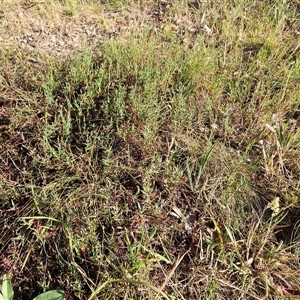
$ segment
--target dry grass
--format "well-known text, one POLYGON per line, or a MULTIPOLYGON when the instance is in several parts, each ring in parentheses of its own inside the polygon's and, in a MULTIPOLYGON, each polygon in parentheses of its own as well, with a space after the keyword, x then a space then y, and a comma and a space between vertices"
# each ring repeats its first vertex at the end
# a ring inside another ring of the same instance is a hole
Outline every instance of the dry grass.
POLYGON ((92 1, 73 1, 40 2, 6 1, 1 6, 0 127, 1 224, 0 271, 11 275, 18 299, 28 299, 47 289, 63 289, 68 299, 283 299, 282 288, 298 290, 299 284, 299 151, 300 140, 299 121, 299 75, 298 34, 299 4, 295 1, 254 1, 150 2, 107 1, 102 4, 92 1))

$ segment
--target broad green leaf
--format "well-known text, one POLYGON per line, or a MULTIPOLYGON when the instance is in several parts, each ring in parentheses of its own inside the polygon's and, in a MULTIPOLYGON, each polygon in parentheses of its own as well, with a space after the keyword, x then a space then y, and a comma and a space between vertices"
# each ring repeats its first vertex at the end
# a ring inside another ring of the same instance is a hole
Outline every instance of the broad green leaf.
POLYGON ((12 287, 11 280, 7 274, 6 273, 3 277, 2 286, 2 296, 4 300, 12 300, 13 298, 14 292, 12 287))
POLYGON ((62 300, 64 297, 64 292, 59 290, 53 290, 41 294, 34 298, 33 300, 62 300))
POLYGON ((4 300, 3 296, 0 292, 0 300, 4 300))

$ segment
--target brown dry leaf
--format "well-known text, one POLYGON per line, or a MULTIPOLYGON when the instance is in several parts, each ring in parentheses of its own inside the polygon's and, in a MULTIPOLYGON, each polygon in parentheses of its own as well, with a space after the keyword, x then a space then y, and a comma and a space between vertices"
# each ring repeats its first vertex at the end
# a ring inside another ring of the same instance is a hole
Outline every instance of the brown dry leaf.
POLYGON ((193 254, 191 255, 196 255, 197 253, 198 251, 199 253, 198 246, 199 240, 194 233, 192 236, 192 239, 189 246, 189 253, 193 254))
POLYGON ((298 290, 288 289, 280 285, 276 285, 275 288, 275 289, 283 294, 283 295, 288 296, 299 296, 295 298, 300 298, 300 292, 300 290, 298 290))
POLYGON ((244 262, 244 266, 250 268, 252 265, 254 260, 252 256, 251 258, 244 262))

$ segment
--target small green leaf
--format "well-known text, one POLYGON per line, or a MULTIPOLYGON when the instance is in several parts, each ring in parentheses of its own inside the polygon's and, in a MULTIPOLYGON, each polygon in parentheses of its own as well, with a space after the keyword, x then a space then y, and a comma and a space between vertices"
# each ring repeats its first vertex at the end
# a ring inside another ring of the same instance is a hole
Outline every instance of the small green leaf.
POLYGON ((12 300, 13 298, 14 292, 12 287, 11 280, 7 274, 6 273, 3 277, 2 286, 2 296, 4 300, 12 300))
POLYGON ((0 292, 0 300, 4 300, 3 296, 0 292))
POLYGON ((64 292, 59 290, 53 290, 41 294, 34 298, 33 300, 62 300, 64 297, 64 292))

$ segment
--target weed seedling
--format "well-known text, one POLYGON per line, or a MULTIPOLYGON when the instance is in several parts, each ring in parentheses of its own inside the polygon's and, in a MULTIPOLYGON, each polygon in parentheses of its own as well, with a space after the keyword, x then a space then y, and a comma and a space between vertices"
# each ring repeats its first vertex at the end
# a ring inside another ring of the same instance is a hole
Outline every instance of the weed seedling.
MULTIPOLYGON (((2 287, 0 295, 0 300, 12 300, 14 295, 13 287, 12 286, 10 277, 6 274, 3 277, 2 283, 2 287)), ((46 292, 39 295, 32 300, 62 300, 64 297, 64 292, 59 290, 52 290, 47 292, 46 292)))

